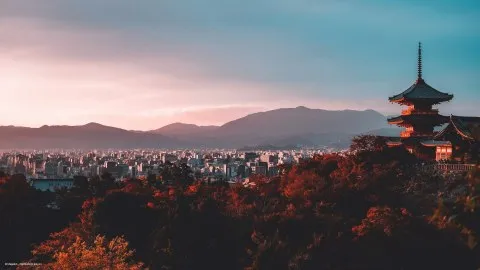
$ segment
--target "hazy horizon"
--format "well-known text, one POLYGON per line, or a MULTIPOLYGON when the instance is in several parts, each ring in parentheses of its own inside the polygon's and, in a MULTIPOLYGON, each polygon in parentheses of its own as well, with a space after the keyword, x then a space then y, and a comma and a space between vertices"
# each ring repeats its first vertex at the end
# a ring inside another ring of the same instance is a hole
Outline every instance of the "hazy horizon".
MULTIPOLYGON (((169 125, 176 124, 196 125, 199 126, 217 126, 219 127, 229 122, 242 118, 251 114, 270 111, 270 110, 262 110, 264 111, 259 111, 244 115, 237 118, 231 119, 225 122, 217 124, 207 125, 199 125, 194 123, 182 122, 177 121, 165 124, 155 128, 149 129, 133 129, 123 128, 115 126, 109 124, 96 121, 92 121, 83 123, 75 124, 42 124, 35 126, 30 126, 10 125, 6 125, 0 124, 0 127, 11 126, 16 127, 39 128, 45 126, 81 126, 91 124, 97 124, 133 131, 150 131, 158 129, 169 125)), ((288 108, 273 108, 272 110, 285 109, 289 109, 301 107, 305 107, 306 106, 300 105, 299 106, 288 108)), ((308 109, 315 110, 326 110, 321 108, 310 108, 306 107, 308 109)), ((330 111, 347 111, 351 109, 344 109, 342 110, 327 110, 330 111)), ((362 111, 373 110, 371 109, 367 109, 363 110, 355 110, 358 111, 362 111)), ((390 115, 387 114, 381 114, 386 117, 390 115)), ((381 112, 376 111, 379 113, 381 112)))
POLYGON ((53 0, 48 2, 0 0, 0 87, 3 99, 0 125, 39 127, 45 125, 81 125, 91 122, 132 130, 152 130, 176 122, 201 125, 219 125, 255 112, 287 107, 303 106, 331 110, 358 110, 373 109, 385 115, 400 113, 402 107, 388 103, 388 97, 406 90, 416 78, 416 51, 418 40, 423 42, 424 79, 437 90, 455 94, 453 101, 439 106, 442 114, 480 116, 479 100, 480 78, 480 3, 476 1, 362 1, 312 1, 270 0, 232 2, 213 0, 198 2, 189 0, 145 1, 134 3, 124 0, 93 1, 53 0))

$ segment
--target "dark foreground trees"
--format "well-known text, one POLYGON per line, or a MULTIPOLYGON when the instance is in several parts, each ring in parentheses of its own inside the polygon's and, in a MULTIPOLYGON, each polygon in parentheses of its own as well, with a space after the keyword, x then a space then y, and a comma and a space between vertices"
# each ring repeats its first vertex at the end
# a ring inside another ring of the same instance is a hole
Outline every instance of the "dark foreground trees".
MULTIPOLYGON (((415 168, 415 159, 404 151, 380 147, 365 147, 350 155, 323 155, 285 169, 281 176, 272 178, 257 176, 251 178, 255 186, 231 185, 221 183, 207 184, 199 182, 165 185, 136 180, 103 189, 104 195, 90 194, 86 199, 77 218, 63 229, 52 227, 50 238, 36 244, 29 258, 26 254, 31 248, 24 243, 20 245, 24 252, 23 259, 56 269, 84 269, 99 267, 103 269, 284 269, 476 269, 480 267, 477 238, 479 232, 478 191, 478 173, 460 177, 468 184, 468 192, 452 202, 438 204, 436 193, 441 186, 438 177, 421 174, 415 168), (424 183, 412 189, 412 182, 424 183)), ((19 218, 11 200, 34 201, 39 199, 33 195, 4 184, 0 190, 11 192, 9 199, 2 202, 12 220, 19 218)), ((80 197, 92 190, 82 179, 78 179, 82 186, 81 192, 73 190, 63 195, 65 200, 80 197)), ((4 227, 15 232, 14 227, 4 227)))

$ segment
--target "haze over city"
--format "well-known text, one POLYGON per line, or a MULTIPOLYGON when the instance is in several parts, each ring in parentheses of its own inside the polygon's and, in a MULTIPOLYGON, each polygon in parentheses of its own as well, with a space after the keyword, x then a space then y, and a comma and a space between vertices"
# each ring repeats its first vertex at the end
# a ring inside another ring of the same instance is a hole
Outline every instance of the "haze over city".
POLYGON ((154 129, 173 122, 182 122, 203 125, 219 125, 251 113, 284 107, 304 106, 332 110, 355 109, 374 109, 386 115, 395 114, 399 109, 385 98, 404 90, 416 77, 416 48, 418 40, 424 43, 424 78, 437 89, 455 94, 455 100, 441 106, 443 114, 480 115, 478 106, 480 62, 480 14, 477 1, 319 1, 264 0, 260 1, 143 1, 140 6, 131 1, 95 0, 27 1, 1 0, 0 5, 0 85, 3 100, 0 125, 11 125, 37 127, 44 125, 77 125, 94 122, 127 129, 144 130, 154 129))

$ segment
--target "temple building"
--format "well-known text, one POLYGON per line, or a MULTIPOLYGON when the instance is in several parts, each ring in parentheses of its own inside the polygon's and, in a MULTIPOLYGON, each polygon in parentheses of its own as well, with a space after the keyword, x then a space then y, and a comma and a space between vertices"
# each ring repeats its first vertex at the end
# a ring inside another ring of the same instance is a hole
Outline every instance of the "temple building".
POLYGON ((449 160, 453 159, 464 162, 474 159, 478 160, 478 153, 480 117, 442 116, 434 106, 453 99, 453 95, 448 93, 442 92, 432 87, 426 83, 422 76, 422 50, 421 43, 419 43, 418 52, 418 75, 416 81, 408 89, 397 95, 388 98, 390 102, 396 103, 408 107, 402 111, 400 116, 393 117, 388 119, 389 124, 400 126, 406 128, 400 133, 400 137, 390 138, 387 144, 392 147, 402 146, 419 157, 428 160, 449 160), (445 128, 439 132, 435 132, 435 127, 441 126, 447 124, 445 128))
POLYGON ((480 117, 475 117, 457 116, 451 115, 448 124, 444 129, 434 135, 434 141, 449 141, 453 148, 452 154, 447 158, 465 162, 480 161, 480 117))

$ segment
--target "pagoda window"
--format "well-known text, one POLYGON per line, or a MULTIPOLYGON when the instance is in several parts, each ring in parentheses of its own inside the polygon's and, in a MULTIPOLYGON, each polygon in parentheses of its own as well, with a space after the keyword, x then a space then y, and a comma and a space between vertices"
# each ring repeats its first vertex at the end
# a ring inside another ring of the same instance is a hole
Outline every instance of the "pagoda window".
POLYGON ((451 159, 452 153, 452 147, 450 146, 437 146, 436 149, 436 159, 437 161, 442 160, 446 160, 451 159))

